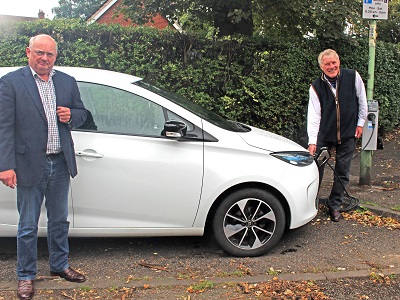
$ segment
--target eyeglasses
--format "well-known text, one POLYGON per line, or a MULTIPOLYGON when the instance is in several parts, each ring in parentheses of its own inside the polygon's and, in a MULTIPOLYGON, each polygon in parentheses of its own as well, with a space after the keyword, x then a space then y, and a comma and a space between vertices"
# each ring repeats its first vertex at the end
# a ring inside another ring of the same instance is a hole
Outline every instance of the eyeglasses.
POLYGON ((37 56, 42 57, 45 55, 49 58, 50 58, 50 59, 54 57, 55 55, 54 53, 37 50, 33 50, 31 47, 30 49, 34 52, 35 52, 37 56))

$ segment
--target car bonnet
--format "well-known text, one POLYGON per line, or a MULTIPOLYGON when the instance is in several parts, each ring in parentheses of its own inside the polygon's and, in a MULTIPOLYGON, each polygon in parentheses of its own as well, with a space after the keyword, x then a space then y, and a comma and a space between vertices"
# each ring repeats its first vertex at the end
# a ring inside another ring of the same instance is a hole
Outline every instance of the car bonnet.
POLYGON ((238 134, 245 142, 251 146, 273 152, 280 151, 307 151, 305 148, 294 142, 286 138, 268 131, 253 127, 249 126, 252 130, 248 132, 239 132, 238 134))

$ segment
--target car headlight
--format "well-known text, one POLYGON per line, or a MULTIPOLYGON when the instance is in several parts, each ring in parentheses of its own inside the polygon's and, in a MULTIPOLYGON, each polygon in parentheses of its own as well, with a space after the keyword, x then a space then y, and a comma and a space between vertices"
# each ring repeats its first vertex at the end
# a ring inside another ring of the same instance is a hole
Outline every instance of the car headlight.
POLYGON ((314 162, 314 158, 309 152, 303 151, 296 151, 290 152, 292 151, 288 152, 275 152, 271 154, 271 155, 288 163, 292 165, 303 167, 301 166, 307 166, 313 163, 314 162))

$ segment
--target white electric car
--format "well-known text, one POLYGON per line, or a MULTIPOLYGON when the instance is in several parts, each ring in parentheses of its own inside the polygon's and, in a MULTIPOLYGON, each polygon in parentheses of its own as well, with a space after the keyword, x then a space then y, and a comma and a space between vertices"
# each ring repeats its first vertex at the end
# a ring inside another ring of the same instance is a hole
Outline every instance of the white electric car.
MULTIPOLYGON (((84 104, 89 112, 87 120, 81 127, 72 130, 78 167, 78 176, 71 180, 69 200, 70 237, 132 237, 155 236, 191 236, 202 235, 208 225, 222 249, 234 256, 256 256, 264 254, 277 244, 286 228, 296 228, 309 222, 317 213, 318 170, 314 159, 305 148, 281 136, 240 123, 227 120, 172 93, 151 85, 135 76, 97 69, 66 67, 55 67, 76 78, 84 104)), ((16 236, 18 220, 15 191, 0 184, 0 237, 16 236)), ((39 223, 39 236, 46 236, 46 216, 44 206, 39 223)), ((4 67, 0 69, 0 77, 18 68, 4 67)))

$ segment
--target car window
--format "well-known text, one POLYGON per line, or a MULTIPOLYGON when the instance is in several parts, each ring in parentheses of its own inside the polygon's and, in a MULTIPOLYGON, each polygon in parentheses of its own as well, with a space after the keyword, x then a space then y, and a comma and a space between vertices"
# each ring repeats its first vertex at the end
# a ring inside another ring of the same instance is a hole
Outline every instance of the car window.
POLYGON ((138 95, 112 87, 92 83, 82 82, 78 82, 78 84, 82 99, 88 112, 88 117, 85 123, 77 129, 124 134, 155 136, 160 136, 164 126, 166 119, 164 115, 163 107, 138 95))
POLYGON ((217 126, 230 131, 239 132, 248 132, 252 129, 247 125, 225 119, 219 115, 211 111, 206 109, 199 105, 193 102, 186 99, 178 94, 172 92, 153 85, 140 79, 140 81, 136 81, 131 83, 148 90, 161 96, 183 107, 187 110, 197 115, 201 118, 217 126))

